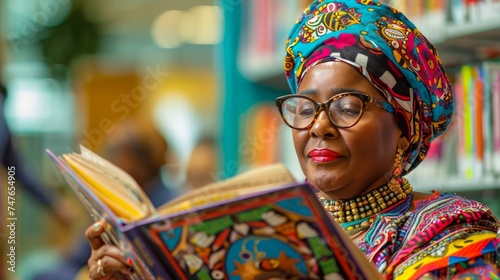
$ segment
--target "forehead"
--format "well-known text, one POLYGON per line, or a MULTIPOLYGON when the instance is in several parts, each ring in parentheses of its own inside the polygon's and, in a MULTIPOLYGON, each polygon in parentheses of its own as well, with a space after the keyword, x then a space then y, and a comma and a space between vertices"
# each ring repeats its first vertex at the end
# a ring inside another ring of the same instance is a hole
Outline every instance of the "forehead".
POLYGON ((337 94, 350 91, 361 92, 377 98, 385 99, 383 95, 357 70, 352 66, 346 63, 338 61, 329 61, 327 62, 319 63, 307 71, 302 80, 298 88, 298 94, 305 95, 322 99, 324 98, 328 98, 337 94))

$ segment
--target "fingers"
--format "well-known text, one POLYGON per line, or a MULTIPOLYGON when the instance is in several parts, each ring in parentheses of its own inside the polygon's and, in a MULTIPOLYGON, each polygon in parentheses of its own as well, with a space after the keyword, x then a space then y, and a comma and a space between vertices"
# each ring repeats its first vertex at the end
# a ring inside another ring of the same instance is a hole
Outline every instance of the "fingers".
POLYGON ((127 264, 131 264, 131 261, 128 261, 124 253, 117 247, 113 245, 105 244, 101 236, 105 231, 105 221, 100 221, 87 228, 85 232, 85 235, 92 249, 92 254, 88 261, 89 275, 91 279, 107 280, 118 279, 114 273, 115 272, 121 273, 123 275, 128 275, 132 274, 131 267, 127 264))
POLYGON ((132 273, 129 266, 126 264, 128 263, 125 255, 120 251, 118 247, 111 245, 106 244, 97 249, 92 251, 92 255, 88 262, 90 277, 92 279, 112 279, 112 272, 119 272, 126 275, 130 275, 132 273))
POLYGON ((105 244, 101 238, 101 234, 104 233, 104 222, 100 221, 100 222, 95 223, 86 229, 85 234, 86 237, 93 251, 98 249, 105 244))

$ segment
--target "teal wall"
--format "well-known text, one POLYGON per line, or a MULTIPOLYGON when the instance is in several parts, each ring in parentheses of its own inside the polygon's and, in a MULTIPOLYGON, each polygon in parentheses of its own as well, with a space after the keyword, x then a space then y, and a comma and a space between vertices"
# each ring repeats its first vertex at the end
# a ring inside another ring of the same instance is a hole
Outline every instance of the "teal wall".
POLYGON ((241 10, 243 6, 241 1, 223 0, 221 2, 224 18, 224 37, 217 55, 220 62, 221 82, 223 94, 221 108, 223 108, 222 118, 221 139, 221 162, 219 179, 227 178, 236 174, 238 170, 238 164, 240 161, 238 147, 242 140, 240 134, 240 117, 254 105, 259 102, 274 102, 275 98, 286 93, 286 92, 266 87, 246 79, 241 74, 238 68, 238 55, 241 21, 241 10))

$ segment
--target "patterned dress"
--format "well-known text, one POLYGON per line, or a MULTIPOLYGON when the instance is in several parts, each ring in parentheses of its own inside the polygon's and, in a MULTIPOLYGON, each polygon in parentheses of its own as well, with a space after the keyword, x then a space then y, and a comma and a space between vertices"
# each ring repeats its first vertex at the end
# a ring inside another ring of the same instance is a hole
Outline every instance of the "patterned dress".
POLYGON ((354 239, 358 246, 365 254, 388 279, 500 279, 500 224, 498 220, 487 207, 475 201, 468 200, 456 195, 445 194, 435 191, 428 199, 414 201, 414 210, 405 214, 389 213, 381 215, 368 230, 354 239))

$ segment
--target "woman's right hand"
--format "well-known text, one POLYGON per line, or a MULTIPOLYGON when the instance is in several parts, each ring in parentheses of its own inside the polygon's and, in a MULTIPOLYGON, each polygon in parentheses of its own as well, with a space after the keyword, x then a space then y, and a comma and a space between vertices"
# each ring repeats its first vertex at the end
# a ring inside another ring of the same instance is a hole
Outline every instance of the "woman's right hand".
POLYGON ((132 274, 130 265, 132 260, 128 260, 123 252, 116 246, 105 244, 101 236, 104 232, 104 222, 100 221, 87 228, 85 235, 88 240, 92 250, 91 255, 88 261, 89 275, 90 279, 102 280, 121 279, 114 276, 121 274, 120 276, 132 274))

